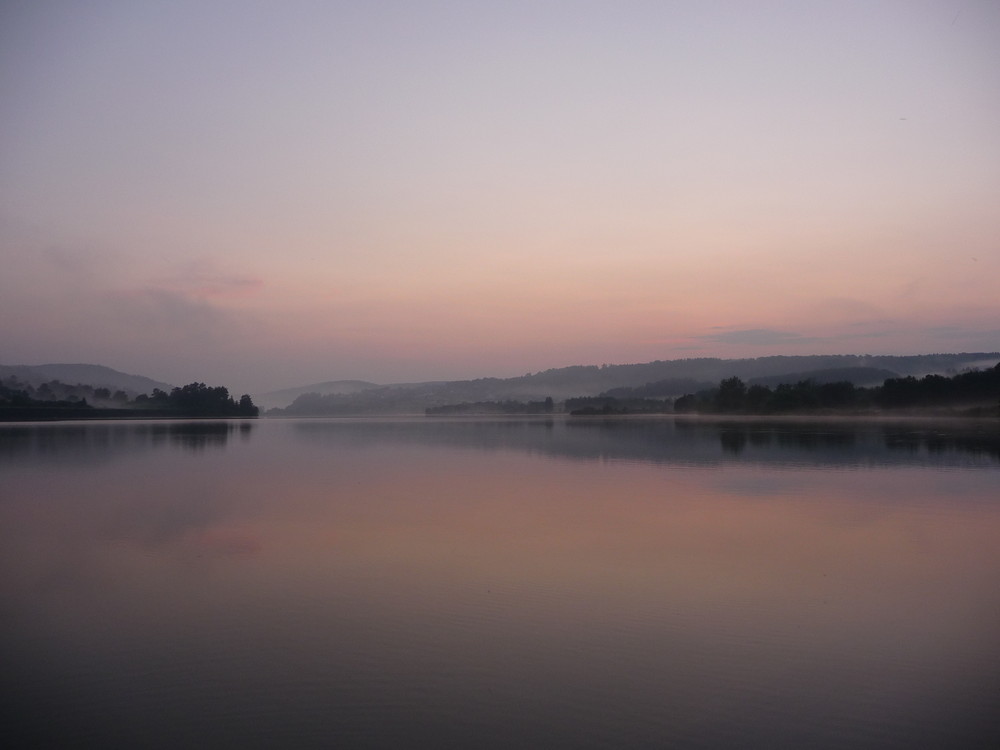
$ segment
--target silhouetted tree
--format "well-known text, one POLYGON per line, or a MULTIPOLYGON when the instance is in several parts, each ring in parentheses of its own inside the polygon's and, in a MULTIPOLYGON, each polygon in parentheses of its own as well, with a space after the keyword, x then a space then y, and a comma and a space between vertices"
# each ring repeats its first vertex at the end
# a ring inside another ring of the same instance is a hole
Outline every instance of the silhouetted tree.
POLYGON ((251 417, 256 417, 259 413, 259 408, 253 404, 251 397, 247 394, 243 394, 240 399, 238 408, 240 416, 251 417))
POLYGON ((735 376, 721 381, 715 399, 715 406, 718 411, 726 413, 733 413, 742 411, 745 405, 747 390, 746 386, 740 378, 735 376))
POLYGON ((745 400, 746 410, 752 413, 764 413, 768 408, 769 402, 773 395, 770 389, 765 386, 759 385, 752 385, 747 390, 745 400))

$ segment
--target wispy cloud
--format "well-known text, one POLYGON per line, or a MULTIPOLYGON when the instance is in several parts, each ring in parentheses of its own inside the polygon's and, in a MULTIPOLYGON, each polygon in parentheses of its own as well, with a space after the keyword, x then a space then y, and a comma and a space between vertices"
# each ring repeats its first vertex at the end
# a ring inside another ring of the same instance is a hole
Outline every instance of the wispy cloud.
POLYGON ((165 336, 171 340, 180 336, 198 338, 213 337, 227 321, 227 314, 207 302, 180 293, 152 287, 138 289, 113 291, 104 295, 105 306, 113 313, 113 319, 128 321, 128 329, 144 336, 165 336))
POLYGON ((221 340, 236 333, 252 321, 243 310, 232 309, 228 302, 254 294, 263 287, 263 281, 256 276, 223 272, 208 263, 199 262, 179 267, 165 275, 153 278, 138 285, 120 287, 103 293, 104 306, 112 312, 115 319, 127 321, 130 328, 137 328, 145 334, 153 333, 168 340, 204 341, 221 340))
POLYGON ((114 255, 105 249, 99 249, 91 247, 83 248, 76 248, 64 246, 50 245, 40 250, 38 254, 40 259, 48 265, 48 270, 70 275, 77 281, 83 276, 91 276, 105 273, 106 267, 114 262, 114 255))
POLYGON ((707 345, 720 344, 734 346, 779 348, 784 351, 797 350, 801 345, 815 348, 818 344, 827 349, 843 351, 853 347, 865 346, 864 342, 875 340, 888 343, 887 353, 903 348, 915 352, 930 348, 937 351, 968 350, 994 350, 1000 340, 1000 330, 976 324, 977 319, 972 319, 966 324, 917 325, 910 321, 879 319, 850 323, 840 330, 828 330, 822 335, 807 335, 791 331, 767 328, 735 329, 719 326, 710 333, 690 337, 692 341, 707 345))
POLYGON ((749 329, 724 330, 717 333, 705 334, 694 338, 707 342, 729 344, 765 346, 771 346, 790 343, 810 343, 818 340, 813 337, 807 337, 797 333, 773 329, 761 328, 749 329))
POLYGON ((152 280, 150 287, 197 299, 219 299, 249 296, 263 288, 263 280, 256 276, 223 272, 198 264, 180 269, 171 275, 152 280))

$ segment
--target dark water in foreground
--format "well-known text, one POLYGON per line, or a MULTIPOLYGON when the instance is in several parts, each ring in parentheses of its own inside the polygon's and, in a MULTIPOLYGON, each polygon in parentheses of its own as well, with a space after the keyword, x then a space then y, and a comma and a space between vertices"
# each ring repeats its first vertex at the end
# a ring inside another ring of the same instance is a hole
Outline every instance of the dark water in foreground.
POLYGON ((528 747, 833 748, 1000 747, 1000 431, 997 424, 839 422, 835 423, 508 420, 264 421, 249 423, 98 423, 0 427, 0 703, 6 747, 528 747))

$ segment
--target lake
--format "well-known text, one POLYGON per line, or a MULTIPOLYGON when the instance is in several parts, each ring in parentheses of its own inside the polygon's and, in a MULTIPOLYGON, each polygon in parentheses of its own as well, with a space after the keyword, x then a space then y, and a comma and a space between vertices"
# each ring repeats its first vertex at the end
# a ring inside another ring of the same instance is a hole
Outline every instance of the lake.
POLYGON ((931 748, 1000 747, 1000 431, 998 422, 515 418, 417 419, 103 422, 0 426, 0 693, 7 747, 475 748, 931 748))

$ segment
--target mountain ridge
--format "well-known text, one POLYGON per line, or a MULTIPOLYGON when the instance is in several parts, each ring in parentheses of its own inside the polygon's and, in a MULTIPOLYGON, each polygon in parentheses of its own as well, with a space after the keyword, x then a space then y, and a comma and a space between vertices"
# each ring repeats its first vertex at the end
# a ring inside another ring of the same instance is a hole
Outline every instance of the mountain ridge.
MULTIPOLYGON (((855 372, 859 378, 870 379, 874 371, 899 376, 953 373, 971 367, 990 367, 1000 361, 1000 352, 976 352, 972 353, 909 355, 780 355, 743 359, 698 358, 617 365, 577 365, 547 370, 516 377, 382 385, 352 394, 321 394, 307 386, 298 387, 301 395, 285 407, 270 410, 273 415, 301 416, 423 413, 426 408, 466 402, 500 401, 510 399, 531 401, 597 395, 616 388, 638 388, 665 381, 676 381, 678 388, 691 381, 714 383, 733 376, 747 380, 758 378, 794 383, 816 372, 830 371, 855 372)), ((683 390, 662 396, 681 396, 683 390)))
POLYGON ((333 380, 310 385, 280 389, 252 395, 254 400, 262 409, 266 409, 289 404, 299 396, 309 393, 318 393, 322 395, 336 394, 347 395, 384 386, 367 381, 359 380, 333 380))
POLYGON ((95 387, 105 387, 111 390, 123 390, 131 395, 148 394, 156 388, 168 392, 175 386, 144 376, 130 374, 102 365, 75 363, 52 363, 39 365, 0 365, 0 379, 14 377, 33 386, 46 382, 57 380, 69 385, 83 384, 95 387))
MULTIPOLYGON (((600 395, 617 389, 640 390, 654 385, 661 397, 676 397, 690 391, 695 383, 716 383, 733 375, 751 383, 793 383, 812 377, 825 382, 836 375, 857 385, 868 385, 883 377, 934 374, 951 374, 963 369, 994 366, 1000 359, 1000 351, 909 355, 780 355, 731 359, 708 357, 606 365, 570 365, 509 378, 487 377, 476 379, 379 384, 362 380, 335 380, 254 394, 254 402, 270 412, 292 415, 341 414, 345 415, 422 413, 428 407, 468 402, 514 400, 535 401, 600 395), (300 407, 291 409, 300 398, 309 397, 300 407)), ((144 376, 128 374, 103 365, 53 363, 40 365, 0 365, 0 379, 16 377, 35 386, 51 380, 124 390, 132 394, 151 393, 154 388, 169 392, 173 385, 144 376)))

